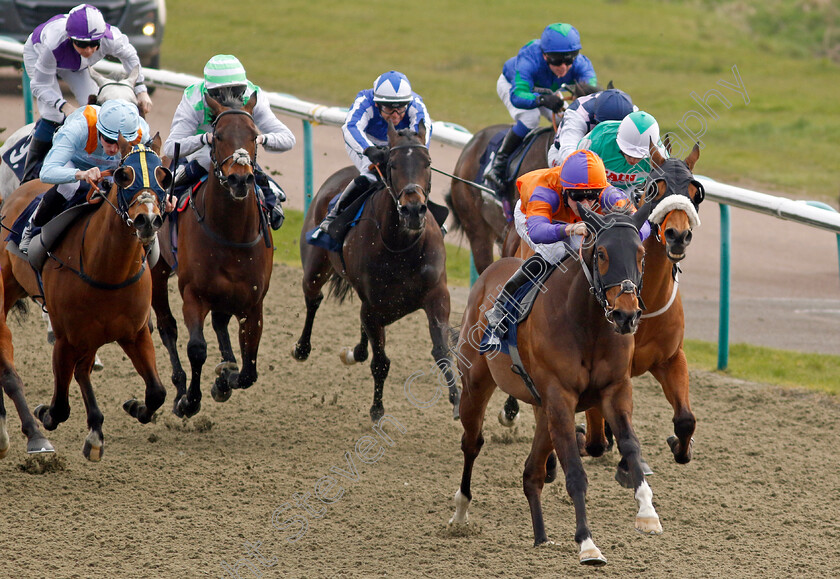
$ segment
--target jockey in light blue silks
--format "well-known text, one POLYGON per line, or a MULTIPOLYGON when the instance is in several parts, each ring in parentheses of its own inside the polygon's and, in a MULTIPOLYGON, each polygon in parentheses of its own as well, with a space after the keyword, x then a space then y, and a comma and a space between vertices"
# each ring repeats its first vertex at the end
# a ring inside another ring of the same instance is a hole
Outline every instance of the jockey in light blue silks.
POLYGON ((424 125, 427 148, 431 138, 431 120, 422 98, 413 91, 406 75, 396 71, 388 71, 377 78, 372 89, 366 89, 359 92, 346 117, 342 130, 348 155, 360 173, 343 191, 319 227, 326 234, 330 224, 341 211, 371 189, 371 185, 379 179, 371 170, 371 165, 380 165, 384 168, 388 158, 388 121, 398 130, 408 128, 419 133, 420 125, 424 125))
MULTIPOLYGON (((237 58, 231 55, 215 55, 206 63, 204 70, 204 80, 186 88, 173 117, 169 136, 163 146, 163 154, 169 158, 173 157, 176 143, 180 143, 180 152, 189 161, 183 174, 176 178, 176 185, 195 182, 208 173, 211 163, 210 153, 213 137, 213 115, 205 102, 206 94, 223 105, 233 108, 240 108, 252 98, 257 99, 251 115, 260 134, 255 141, 269 151, 284 152, 292 149, 296 141, 292 132, 275 116, 263 91, 247 79, 245 69, 237 58)), ((282 225, 284 216, 276 194, 267 176, 260 167, 255 167, 256 183, 264 198, 272 228, 277 229, 282 225)))
POLYGON ((515 122, 513 128, 508 132, 497 153, 492 166, 485 178, 498 192, 502 190, 506 180, 506 165, 509 157, 516 149, 530 130, 538 126, 541 115, 548 116, 563 109, 564 100, 554 93, 564 84, 580 83, 595 86, 598 78, 589 59, 580 53, 581 47, 580 34, 571 24, 555 23, 546 27, 539 39, 533 40, 521 48, 518 54, 506 62, 497 83, 497 92, 515 122))
POLYGON ((92 5, 82 4, 72 9, 68 14, 56 16, 36 27, 24 45, 23 54, 24 67, 30 79, 30 87, 37 104, 40 118, 36 125, 30 145, 22 182, 37 178, 34 169, 45 157, 51 146, 53 134, 71 113, 76 109, 63 98, 59 82, 59 77, 68 84, 80 106, 86 106, 89 96, 98 94, 98 86, 91 78, 88 69, 105 57, 117 58, 123 65, 127 75, 136 68, 140 68, 134 88, 140 108, 146 115, 152 108, 136 49, 129 43, 129 38, 117 28, 106 23, 100 11, 92 5))
POLYGON ((39 176, 42 182, 54 185, 44 195, 23 232, 19 246, 23 253, 27 253, 35 226, 41 227, 61 212, 82 186, 102 181, 102 171, 117 169, 121 160, 118 139, 120 135, 130 143, 150 142, 152 136, 148 124, 140 117, 137 107, 133 104, 118 99, 105 102, 102 106, 90 105, 75 110, 55 134, 52 147, 47 155, 39 176))

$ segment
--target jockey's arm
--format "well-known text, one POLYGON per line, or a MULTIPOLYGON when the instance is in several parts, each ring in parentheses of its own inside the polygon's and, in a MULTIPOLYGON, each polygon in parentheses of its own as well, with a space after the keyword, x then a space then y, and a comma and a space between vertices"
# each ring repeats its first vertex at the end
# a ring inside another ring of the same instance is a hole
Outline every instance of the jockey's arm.
POLYGON ((254 122, 261 134, 262 140, 262 146, 267 150, 277 152, 284 152, 293 148, 296 142, 295 136, 284 123, 279 120, 270 108, 268 101, 264 94, 259 91, 255 95, 258 100, 254 108, 253 113, 254 122))
POLYGON ((49 51, 43 51, 40 46, 35 49, 38 50, 38 59, 34 71, 29 70, 25 71, 30 75, 30 87, 34 98, 43 102, 50 103, 60 113, 59 109, 67 102, 60 91, 56 89, 55 81, 57 76, 57 69, 54 55, 49 51))
POLYGON ((547 153, 547 159, 549 167, 556 167, 561 165, 566 158, 573 152, 578 149, 578 143, 587 134, 587 126, 586 122, 579 114, 567 112, 564 116, 562 124, 558 130, 554 142, 547 153))
POLYGON ((202 120, 201 113, 195 110, 189 103, 185 95, 181 100, 175 112, 168 137, 163 145, 163 154, 170 158, 174 156, 175 142, 180 142, 180 155, 184 156, 194 153, 206 145, 208 137, 203 134, 195 134, 202 120))
POLYGON ((71 161, 78 151, 83 151, 87 140, 87 124, 83 116, 77 115, 68 119, 64 126, 55 134, 52 146, 45 159, 39 177, 42 182, 52 184, 70 183, 76 181, 78 171, 71 161))
POLYGON ((535 244, 550 244, 566 240, 571 233, 567 233, 567 228, 570 224, 560 221, 551 221, 559 209, 562 201, 558 193, 549 187, 537 186, 529 198, 524 212, 526 217, 528 235, 535 244))

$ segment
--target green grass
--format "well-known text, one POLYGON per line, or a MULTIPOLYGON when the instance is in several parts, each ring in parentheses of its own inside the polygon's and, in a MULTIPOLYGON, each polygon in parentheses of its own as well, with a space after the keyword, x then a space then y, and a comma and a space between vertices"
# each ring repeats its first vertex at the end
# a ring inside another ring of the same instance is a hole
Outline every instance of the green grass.
POLYGON ((840 145, 840 99, 836 98, 840 65, 821 54, 833 54, 836 48, 833 32, 837 9, 833 3, 809 2, 706 0, 643 2, 639 0, 595 0, 583 3, 564 3, 559 13, 556 2, 536 0, 524 6, 511 0, 451 2, 447 0, 428 0, 408 18, 390 2, 380 0, 352 3, 330 0, 270 2, 246 0, 233 4, 178 0, 168 4, 168 21, 162 56, 163 67, 198 75, 209 56, 221 51, 239 55, 253 80, 266 88, 324 104, 346 106, 383 71, 394 68, 407 73, 416 91, 423 95, 433 118, 460 123, 472 131, 509 118, 494 89, 503 62, 542 30, 554 14, 581 30, 585 53, 592 59, 602 83, 611 80, 632 95, 636 103, 656 116, 663 128, 687 139, 677 124, 692 110, 703 112, 690 96, 718 89, 731 106, 711 102, 719 117, 706 116, 705 145, 697 172, 726 182, 836 203, 839 176, 835 153, 840 145), (717 82, 733 82, 732 66, 738 67, 750 102, 717 82))

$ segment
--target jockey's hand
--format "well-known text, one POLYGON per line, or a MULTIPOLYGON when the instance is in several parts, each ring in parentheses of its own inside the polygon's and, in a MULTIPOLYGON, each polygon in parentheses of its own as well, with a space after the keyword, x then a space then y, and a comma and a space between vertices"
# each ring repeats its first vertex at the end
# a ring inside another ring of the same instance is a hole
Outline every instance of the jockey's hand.
POLYGON ((70 102, 65 102, 63 106, 61 107, 60 112, 66 116, 64 117, 66 117, 73 113, 78 108, 68 103, 70 102))
POLYGON ((167 214, 175 210, 177 202, 177 198, 173 195, 166 195, 164 202, 164 209, 167 214))
POLYGON ((137 94, 138 108, 144 117, 151 112, 152 108, 152 102, 147 91, 144 91, 137 94))
POLYGON ((589 230, 585 223, 581 222, 566 225, 564 230, 567 236, 571 236, 576 235, 585 236, 589 235, 589 230))
POLYGON ((537 100, 539 106, 547 108, 556 113, 562 111, 564 107, 564 102, 563 98, 553 93, 547 94, 540 94, 537 100))
POLYGON ((370 160, 371 164, 383 166, 387 164, 389 156, 389 148, 386 146, 369 146, 364 151, 364 155, 370 160))
POLYGON ((78 181, 85 181, 94 186, 101 181, 103 177, 102 177, 100 169, 97 167, 93 167, 83 171, 81 170, 77 171, 76 176, 78 181))
POLYGON ((263 134, 261 134, 256 137, 256 144, 259 145, 263 145, 266 141, 266 136, 263 134))

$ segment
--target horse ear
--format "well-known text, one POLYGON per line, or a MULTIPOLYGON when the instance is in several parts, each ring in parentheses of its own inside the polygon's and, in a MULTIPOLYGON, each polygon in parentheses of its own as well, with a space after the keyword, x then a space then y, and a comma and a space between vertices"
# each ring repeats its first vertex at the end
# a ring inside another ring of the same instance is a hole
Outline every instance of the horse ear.
POLYGON ((205 102, 211 110, 211 113, 214 118, 218 116, 225 108, 208 93, 206 93, 204 98, 205 102))
POLYGON ((398 135, 393 123, 388 119, 388 140, 390 145, 394 147, 398 135))
POLYGON ((172 181, 173 177, 171 171, 167 168, 163 166, 159 166, 155 168, 155 176, 158 183, 163 190, 166 191, 170 188, 172 181))
POLYGON ((578 208, 579 214, 582 220, 588 227, 591 231, 597 234, 603 227, 604 223, 603 218, 582 204, 578 204, 578 208))
POLYGON ((665 158, 661 154, 656 146, 651 139, 649 148, 651 159, 651 164, 653 168, 661 167, 665 162, 665 158))
POLYGON ((156 132, 150 143, 150 147, 159 157, 161 148, 162 142, 159 132, 156 132))
POLYGON ((613 80, 608 81, 607 90, 613 89, 615 88, 613 82, 613 80))
POLYGON ((87 104, 89 105, 93 105, 97 104, 97 95, 93 94, 89 95, 88 94, 88 99, 87 104))
POLYGON ((668 133, 666 133, 663 140, 663 144, 666 150, 670 155, 671 153, 671 146, 670 137, 668 133))
POLYGON ((129 153, 132 147, 130 143, 123 137, 121 133, 118 136, 118 143, 120 152, 122 157, 129 153))
POLYGON ((127 77, 124 82, 129 86, 133 88, 135 85, 140 72, 140 64, 131 71, 127 77))
POLYGON ((256 105, 257 99, 257 94, 255 91, 250 97, 245 105, 244 105, 242 110, 252 115, 252 113, 256 105))
POLYGON ((690 154, 686 157, 685 162, 689 169, 692 173, 694 166, 699 158, 700 154, 700 150, 699 145, 695 143, 690 154))
POLYGON ((637 230, 641 230, 644 223, 648 218, 653 208, 654 203, 645 203, 631 217, 633 223, 637 230))
POLYGON ((129 166, 120 166, 114 173, 113 178, 116 185, 122 189, 129 187, 133 183, 135 178, 134 169, 129 166))
POLYGON ((100 88, 109 81, 109 80, 97 71, 92 68, 88 68, 89 72, 91 78, 100 88))
POLYGON ((418 126, 418 133, 417 133, 420 140, 425 144, 426 140, 426 130, 425 123, 421 122, 418 126))

